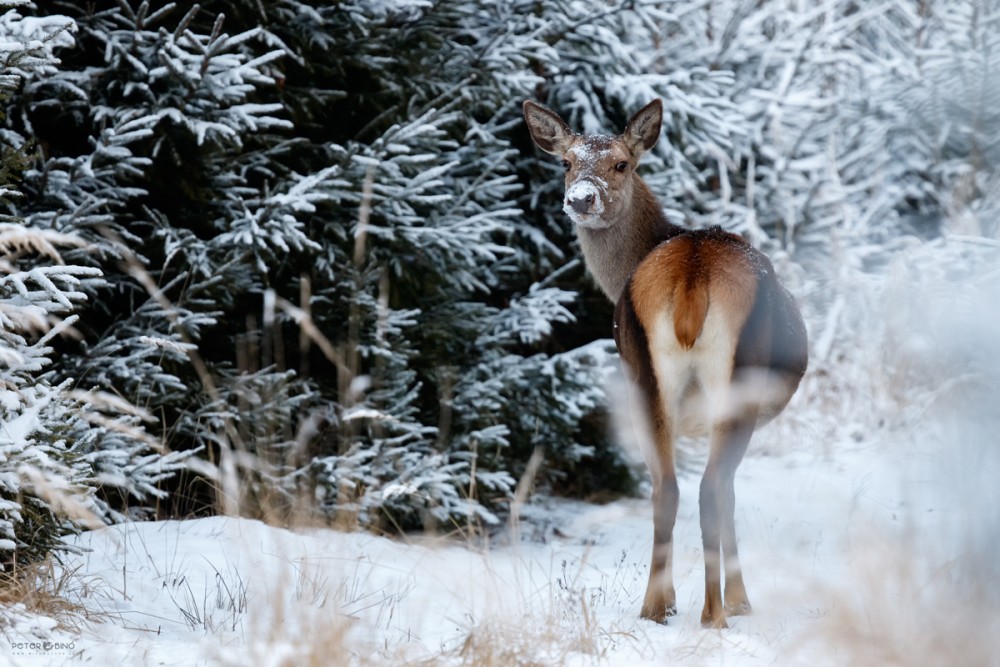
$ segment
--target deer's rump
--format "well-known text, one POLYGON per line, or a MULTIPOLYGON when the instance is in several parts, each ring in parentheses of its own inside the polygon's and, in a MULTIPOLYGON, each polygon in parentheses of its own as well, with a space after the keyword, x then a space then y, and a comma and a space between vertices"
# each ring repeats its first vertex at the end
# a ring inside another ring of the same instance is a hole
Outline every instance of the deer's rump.
POLYGON ((636 268, 621 296, 616 311, 616 337, 621 355, 636 380, 660 396, 673 420, 671 428, 678 435, 701 435, 709 433, 711 425, 752 410, 758 423, 764 423, 780 412, 796 389, 807 362, 803 321, 789 294, 777 280, 769 260, 741 238, 717 228, 680 234, 656 246, 636 268))

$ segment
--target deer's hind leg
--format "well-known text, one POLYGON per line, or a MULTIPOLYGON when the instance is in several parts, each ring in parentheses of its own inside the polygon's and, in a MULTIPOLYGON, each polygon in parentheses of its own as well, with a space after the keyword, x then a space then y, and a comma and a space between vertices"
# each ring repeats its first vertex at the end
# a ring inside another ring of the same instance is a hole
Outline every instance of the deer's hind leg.
POLYGON ((731 419, 717 425, 713 430, 710 457, 700 486, 700 513, 705 566, 705 603, 702 615, 702 624, 707 627, 727 628, 726 616, 750 613, 751 608, 744 584, 738 555, 735 528, 735 501, 734 482, 736 470, 743 457, 754 429, 756 418, 754 414, 731 419), (723 602, 721 571, 725 569, 725 606, 723 602))
POLYGON ((663 623, 670 616, 676 614, 676 594, 673 582, 673 533, 679 501, 679 493, 673 459, 673 444, 670 435, 670 425, 658 397, 654 396, 644 402, 651 408, 648 420, 654 456, 646 455, 650 459, 648 464, 653 484, 652 496, 654 520, 653 544, 649 578, 640 617, 663 623))
POLYGON ((677 513, 679 494, 674 465, 672 425, 662 400, 653 365, 646 331, 639 320, 627 293, 618 302, 615 315, 615 339, 629 378, 631 413, 635 429, 652 479, 654 524, 652 554, 648 581, 640 616, 661 623, 676 612, 676 594, 673 582, 673 531, 677 513))

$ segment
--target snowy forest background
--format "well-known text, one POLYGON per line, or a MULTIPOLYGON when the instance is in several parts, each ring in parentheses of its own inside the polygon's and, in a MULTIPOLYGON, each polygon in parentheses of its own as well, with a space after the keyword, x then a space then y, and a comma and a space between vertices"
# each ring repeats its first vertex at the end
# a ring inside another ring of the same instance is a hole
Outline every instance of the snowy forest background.
POLYGON ((765 249, 806 313, 812 345, 809 373, 785 419, 755 448, 788 452, 799 440, 877 442, 884 431, 926 433, 928 411, 945 410, 953 419, 938 436, 971 446, 996 441, 998 249, 1000 230, 1000 3, 995 0, 782 1, 370 0, 237 0, 188 2, 5 2, 0 24, 3 165, 0 174, 0 556, 5 567, 44 556, 68 532, 105 522, 227 513, 361 525, 377 530, 479 530, 501 522, 537 450, 536 490, 597 500, 636 491, 643 474, 615 442, 604 382, 615 371, 609 306, 586 275, 561 205, 560 167, 532 147, 519 111, 525 98, 557 109, 578 131, 616 133, 635 110, 657 96, 665 103, 664 133, 641 169, 675 221, 695 227, 719 224, 765 249))

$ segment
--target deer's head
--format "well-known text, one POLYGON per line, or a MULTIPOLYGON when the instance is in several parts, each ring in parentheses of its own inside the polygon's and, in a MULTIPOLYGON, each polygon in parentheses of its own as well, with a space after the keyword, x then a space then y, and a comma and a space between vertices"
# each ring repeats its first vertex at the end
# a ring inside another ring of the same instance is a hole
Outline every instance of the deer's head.
POLYGON ((659 136, 662 118, 662 103, 656 99, 636 113, 629 121, 623 133, 616 136, 574 134, 560 116, 548 108, 531 101, 524 101, 524 115, 533 140, 543 151, 560 157, 565 171, 565 187, 564 210, 573 222, 580 227, 600 229, 610 227, 627 217, 626 213, 631 206, 636 180, 640 178, 635 172, 640 156, 654 146, 659 136))

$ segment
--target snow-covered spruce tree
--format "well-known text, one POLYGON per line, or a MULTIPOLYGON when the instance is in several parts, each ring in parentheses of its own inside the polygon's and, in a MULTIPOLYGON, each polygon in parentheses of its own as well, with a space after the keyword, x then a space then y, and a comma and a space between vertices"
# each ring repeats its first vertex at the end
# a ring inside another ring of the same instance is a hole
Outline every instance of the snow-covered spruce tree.
MULTIPOLYGON (((66 548, 59 538, 84 524, 118 518, 108 501, 109 494, 121 493, 142 501, 157 497, 156 483, 170 471, 171 463, 152 452, 134 407, 92 391, 52 372, 59 338, 71 332, 79 316, 72 314, 88 298, 81 285, 100 280, 98 268, 64 263, 66 251, 83 247, 80 237, 26 226, 19 215, 22 197, 17 187, 18 177, 30 162, 26 138, 4 129, 0 174, 0 415, 0 564, 5 568, 40 558, 49 552, 66 548)), ((26 76, 51 76, 56 61, 52 50, 70 45, 72 22, 63 16, 27 20, 10 8, 0 18, 0 97, 6 105, 7 96, 17 91, 26 76)))
POLYGON ((297 2, 270 11, 267 27, 303 57, 287 62, 283 89, 296 124, 312 137, 316 163, 337 165, 343 193, 335 209, 314 219, 311 237, 324 247, 310 271, 313 317, 338 345, 343 359, 327 440, 319 445, 309 472, 325 507, 371 516, 376 509, 398 526, 422 519, 436 521, 495 520, 495 499, 507 498, 535 446, 546 452, 545 478, 549 483, 576 475, 597 449, 622 472, 621 460, 608 453, 606 438, 581 443, 581 420, 596 413, 603 400, 601 381, 603 353, 559 349, 553 328, 572 321, 573 292, 543 281, 565 258, 542 231, 525 225, 517 205, 517 164, 522 154, 511 141, 521 133, 519 105, 537 79, 525 69, 542 54, 554 58, 550 48, 536 37, 537 24, 514 3, 403 5, 358 2, 329 7, 297 2), (317 92, 316 80, 329 87, 317 92))
MULTIPOLYGON (((574 349, 594 338, 573 334, 571 271, 556 272, 568 257, 551 238, 566 239, 562 225, 551 230, 525 224, 518 199, 524 191, 517 182, 526 144, 518 106, 542 80, 532 70, 561 56, 551 45, 591 19, 613 25, 602 9, 576 15, 572 25, 554 5, 536 17, 533 3, 421 4, 287 2, 263 7, 250 3, 203 4, 207 16, 222 10, 233 31, 263 26, 272 42, 288 50, 280 65, 279 91, 295 136, 269 154, 274 172, 323 174, 330 200, 318 204, 307 223, 307 236, 321 246, 309 265, 286 260, 280 278, 269 282, 283 303, 299 304, 333 346, 325 359, 308 335, 284 357, 288 367, 304 368, 328 395, 320 436, 296 448, 303 463, 287 479, 317 498, 324 509, 400 527, 431 521, 492 520, 535 447, 546 455, 545 480, 589 493, 598 488, 625 486, 626 468, 602 431, 580 427, 601 412, 605 346, 574 349), (538 36, 542 28, 552 31, 551 42, 538 36)), ((296 340, 294 326, 283 333, 284 341, 296 340)), ((602 338, 610 332, 606 319, 600 328, 602 338)))
MULTIPOLYGON (((386 263, 363 246, 355 262, 351 228, 358 219, 367 165, 350 157, 347 149, 318 137, 308 140, 329 96, 305 94, 305 104, 289 92, 286 113, 276 101, 280 82, 291 90, 296 68, 278 79, 278 58, 303 68, 315 61, 312 40, 277 33, 280 26, 302 29, 301 14, 261 31, 256 2, 185 11, 171 3, 108 3, 104 6, 64 7, 80 25, 76 50, 62 53, 64 64, 57 78, 25 87, 20 121, 39 135, 51 153, 43 166, 27 176, 33 224, 78 232, 98 249, 89 259, 102 265, 113 289, 98 289, 84 323, 99 342, 63 357, 65 370, 114 388, 162 419, 165 439, 173 448, 202 448, 205 464, 200 471, 222 484, 218 465, 233 448, 258 455, 240 488, 296 491, 314 487, 324 511, 355 510, 367 523, 394 499, 400 525, 419 523, 417 511, 429 508, 441 519, 477 513, 477 500, 465 498, 473 465, 440 450, 414 361, 420 351, 412 343, 414 309, 390 303, 386 263), (332 369, 309 357, 312 340, 334 340, 348 362, 332 369), (335 434, 330 441, 309 435, 309 405, 326 414, 335 434), (386 486, 418 489, 417 493, 382 493, 386 486), (329 403, 309 387, 326 388, 329 403), (90 138, 85 143, 66 142, 72 136, 90 138), (299 329, 317 334, 299 339, 299 329), (296 137, 291 120, 303 127, 296 137)), ((387 167, 404 189, 390 206, 442 203, 441 166, 417 179, 427 160, 399 158, 387 167)), ((490 251, 465 248, 483 240, 475 229, 458 233, 438 255, 462 252, 461 262, 494 261, 502 246, 489 242, 490 251)), ((393 153, 407 142, 443 139, 432 123, 453 123, 459 114, 449 111, 399 131, 393 153)), ((455 277, 464 290, 484 285, 472 275, 455 277)), ((427 231, 417 230, 411 243, 425 243, 427 231)), ((499 474, 503 492, 509 488, 509 474, 499 474)), ((190 511, 190 497, 177 504, 190 511)))
MULTIPOLYGON (((278 185, 266 180, 279 165, 270 165, 267 152, 281 140, 254 142, 254 134, 290 125, 276 115, 281 105, 257 101, 258 89, 274 84, 266 70, 282 53, 265 45, 260 29, 233 34, 223 29, 223 18, 188 8, 110 2, 96 5, 62 7, 79 25, 75 47, 60 52, 64 64, 54 76, 29 81, 18 99, 18 122, 33 131, 47 149, 44 161, 25 174, 28 220, 34 226, 73 233, 89 242, 86 257, 72 259, 101 266, 107 280, 91 288, 92 301, 79 326, 87 335, 81 348, 64 350, 60 370, 126 397, 158 418, 161 438, 170 449, 201 452, 202 463, 191 467, 214 483, 219 481, 219 462, 236 448, 263 449, 289 441, 295 409, 305 397, 286 370, 259 363, 260 326, 253 321, 271 270, 286 260, 285 254, 310 247, 297 217, 305 214, 318 180, 289 174, 278 185), (243 45, 256 40, 260 53, 243 45)), ((185 510, 218 500, 184 477, 166 511, 185 510)), ((230 475, 227 501, 237 501, 235 478, 230 475)))
MULTIPOLYGON (((27 229, 16 215, 17 179, 26 161, 18 139, 5 134, 0 159, 0 316, 0 565, 4 570, 41 557, 59 546, 59 538, 75 526, 74 520, 87 516, 93 504, 90 471, 84 462, 72 454, 60 427, 74 403, 66 397, 66 386, 53 386, 43 374, 51 361, 51 339, 72 325, 74 317, 63 319, 83 297, 77 288, 81 277, 92 273, 85 268, 62 265, 56 246, 72 240, 27 229)), ((50 50, 62 37, 67 21, 28 24, 8 5, 0 9, 0 104, 19 86, 22 72, 51 70, 56 61, 50 50)))

